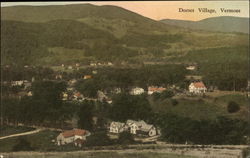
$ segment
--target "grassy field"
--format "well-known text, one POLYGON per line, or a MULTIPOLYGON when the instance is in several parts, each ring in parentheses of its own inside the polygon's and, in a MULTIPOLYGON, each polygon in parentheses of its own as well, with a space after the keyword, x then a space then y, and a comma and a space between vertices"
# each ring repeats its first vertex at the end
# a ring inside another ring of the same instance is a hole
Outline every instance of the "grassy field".
POLYGON ((181 62, 201 62, 201 64, 208 63, 230 63, 240 61, 247 64, 248 48, 249 47, 245 46, 229 47, 225 46, 223 47, 206 48, 189 51, 185 56, 177 58, 172 59, 170 60, 175 60, 181 62))
POLYGON ((9 152, 13 151, 13 147, 17 145, 20 141, 20 138, 22 138, 29 142, 32 149, 36 150, 40 149, 38 150, 46 151, 55 150, 57 146, 56 147, 52 141, 54 139, 55 139, 58 134, 58 132, 50 131, 51 130, 47 130, 35 134, 24 136, 8 138, 6 139, 0 140, 0 152, 9 152))
POLYGON ((26 132, 34 130, 34 128, 28 127, 16 126, 18 127, 10 126, 2 126, 0 130, 0 137, 14 134, 19 133, 26 132))
POLYGON ((239 94, 235 93, 237 94, 231 94, 223 95, 219 97, 217 97, 214 99, 216 103, 221 104, 227 105, 229 103, 227 102, 233 101, 240 105, 241 106, 248 106, 249 104, 249 100, 247 98, 244 94, 239 94))
POLYGON ((174 106, 172 104, 171 99, 157 100, 153 100, 153 98, 149 99, 151 104, 154 111, 158 111, 170 113, 175 114, 179 116, 188 117, 192 119, 198 120, 201 119, 214 119, 219 116, 225 116, 227 117, 248 120, 249 116, 249 102, 245 95, 243 93, 235 92, 219 92, 210 92, 204 98, 200 96, 188 97, 175 97, 175 98, 178 102, 178 104, 174 106), (233 101, 239 104, 240 108, 239 112, 233 113, 228 113, 227 108, 227 106, 230 101, 233 101))
POLYGON ((41 59, 41 63, 47 64, 50 63, 55 65, 56 64, 73 64, 81 62, 83 62, 89 59, 89 58, 84 56, 85 52, 81 49, 72 49, 61 47, 50 47, 52 48, 48 48, 49 53, 50 51, 49 55, 41 59))
POLYGON ((111 151, 113 152, 73 152, 65 153, 67 152, 57 153, 18 153, 8 154, 16 158, 60 158, 78 158, 82 157, 87 158, 196 158, 193 156, 185 156, 177 154, 167 153, 148 152, 141 152, 125 153, 117 152, 111 151))
POLYGON ((187 117, 197 120, 204 119, 215 119, 217 116, 222 115, 224 114, 224 110, 221 107, 217 106, 214 104, 209 103, 201 99, 177 99, 178 103, 177 105, 173 106, 170 99, 167 99, 163 101, 158 101, 154 102, 154 106, 153 107, 155 111, 159 111, 174 114, 178 116, 187 117))

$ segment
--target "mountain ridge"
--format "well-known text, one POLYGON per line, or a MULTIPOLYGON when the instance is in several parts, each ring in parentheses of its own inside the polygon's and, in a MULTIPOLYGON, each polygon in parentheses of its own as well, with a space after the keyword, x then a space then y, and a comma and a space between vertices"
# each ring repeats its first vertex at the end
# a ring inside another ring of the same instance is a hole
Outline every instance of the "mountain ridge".
MULTIPOLYGON (((121 7, 110 5, 104 5, 100 6, 87 3, 88 4, 79 4, 59 5, 38 6, 30 6, 26 5, 18 6, 14 6, 2 7, 1 10, 1 16, 2 20, 9 20, 24 21, 28 20, 22 16, 32 11, 39 9, 40 15, 45 14, 44 10, 47 10, 47 12, 52 12, 53 10, 56 15, 60 10, 64 10, 66 15, 72 13, 71 18, 77 19, 77 14, 81 13, 80 14, 78 18, 86 17, 87 16, 96 15, 101 13, 105 13, 106 14, 101 14, 101 16, 112 18, 118 17, 122 14, 127 13, 125 14, 136 15, 137 19, 142 17, 146 19, 152 21, 156 21, 147 17, 146 17, 134 12, 121 7), (23 11, 18 13, 20 14, 12 14, 16 11, 14 10, 23 11), (116 14, 111 13, 116 10, 116 14)), ((33 21, 26 21, 29 22, 33 22, 50 21, 53 17, 54 16, 46 17, 46 19, 38 19, 31 16, 30 17, 32 18, 28 19, 33 21)), ((68 17, 67 16, 62 19, 67 19, 68 17)), ((123 18, 125 17, 121 17, 119 18, 123 18)), ((134 19, 129 19, 132 20, 134 19)))
POLYGON ((197 21, 185 20, 167 19, 163 19, 159 21, 161 22, 170 25, 177 26, 190 29, 197 30, 213 31, 226 32, 236 32, 245 33, 249 34, 249 18, 245 17, 224 16, 219 16, 217 17, 212 17, 204 19, 197 21))

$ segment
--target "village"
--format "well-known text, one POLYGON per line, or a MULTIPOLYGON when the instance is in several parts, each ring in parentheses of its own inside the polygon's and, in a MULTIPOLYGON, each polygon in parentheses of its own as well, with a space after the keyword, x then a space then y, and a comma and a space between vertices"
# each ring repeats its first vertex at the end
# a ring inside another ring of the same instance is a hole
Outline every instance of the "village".
MULTIPOLYGON (((112 97, 126 92, 130 96, 146 96, 156 98, 162 95, 164 99, 170 97, 175 98, 184 97, 192 99, 193 98, 202 98, 206 97, 206 92, 210 93, 214 91, 219 92, 215 87, 207 87, 201 79, 201 77, 187 75, 186 78, 189 84, 185 88, 181 88, 175 84, 162 86, 154 85, 147 86, 146 88, 138 86, 116 87, 105 89, 97 89, 92 96, 81 93, 78 88, 80 82, 85 82, 93 80, 100 71, 95 66, 101 66, 101 63, 92 63, 88 66, 95 67, 88 74, 84 73, 77 78, 65 78, 64 73, 54 73, 52 79, 43 79, 42 82, 50 81, 57 82, 65 82, 66 84, 65 90, 63 90, 60 94, 61 101, 67 103, 81 104, 89 101, 98 103, 99 102, 104 104, 107 103, 112 106, 113 102, 112 97)), ((116 121, 109 119, 102 128, 102 130, 107 132, 108 137, 112 140, 119 140, 122 133, 128 133, 133 137, 134 141, 142 143, 156 143, 161 136, 161 128, 157 125, 148 123, 141 119, 128 119, 124 121, 116 121)), ((87 129, 81 128, 77 125, 71 125, 61 129, 62 132, 51 140, 56 146, 63 146, 69 144, 71 144, 76 147, 83 147, 86 141, 93 133, 87 129)), ((6 81, 2 82, 2 85, 9 88, 16 89, 16 93, 8 93, 8 95, 3 97, 19 99, 27 97, 33 98, 33 83, 37 82, 34 76, 29 80, 20 80, 6 81)), ((197 69, 197 65, 188 65, 185 69, 192 74, 197 69)), ((74 69, 79 72, 79 63, 74 67, 69 66, 65 69, 74 69)), ((108 62, 105 66, 113 66, 112 62, 108 62)), ((94 123, 100 118, 93 117, 94 123)), ((174 99, 173 105, 179 104, 178 102, 174 99)), ((23 125, 25 124, 19 121, 18 125, 23 125)), ((9 125, 13 124, 13 122, 7 122, 9 125)), ((64 68, 65 64, 60 67, 64 68)), ((28 68, 28 66, 24 66, 24 68, 28 68)))
MULTIPOLYGON (((115 87, 111 89, 98 90, 95 98, 91 97, 85 96, 80 92, 76 88, 76 83, 81 80, 89 80, 94 78, 99 71, 94 69, 90 73, 81 75, 77 78, 67 78, 67 80, 61 71, 57 71, 60 72, 53 74, 51 79, 41 79, 44 81, 48 80, 57 81, 62 81, 66 82, 67 86, 66 91, 62 92, 62 100, 67 101, 78 101, 80 102, 85 100, 102 101, 107 101, 110 105, 112 102, 110 95, 114 94, 118 94, 123 92, 122 87, 115 87)), ((167 90, 179 90, 177 95, 185 95, 189 96, 196 95, 203 95, 209 90, 211 91, 216 90, 216 87, 211 87, 208 89, 202 81, 202 77, 193 76, 187 75, 186 78, 189 82, 188 88, 187 86, 186 89, 182 89, 174 84, 172 85, 163 86, 151 85, 146 88, 134 86, 129 86, 125 88, 127 92, 131 95, 140 95, 144 94, 151 95, 154 93, 160 93, 167 90)), ((20 80, 4 81, 1 83, 2 85, 10 88, 17 89, 17 93, 8 94, 15 98, 20 98, 26 96, 32 96, 32 90, 31 92, 32 83, 36 81, 35 77, 31 77, 31 79, 27 80, 20 80)), ((113 66, 113 63, 109 62, 105 63, 97 62, 90 62, 89 67, 95 68, 100 67, 113 66)), ((63 63, 60 70, 69 70, 79 71, 80 65, 79 63, 76 63, 75 66, 65 66, 63 63)), ((186 67, 186 70, 191 71, 196 71, 196 65, 190 65, 186 67)), ((24 68, 29 68, 29 66, 25 64, 24 68)), ((9 68, 10 66, 6 64, 5 68, 9 68)))
MULTIPOLYGON (((67 102, 78 102, 80 103, 86 101, 103 102, 107 102, 108 104, 112 104, 112 96, 122 93, 123 89, 120 87, 115 87, 111 89, 103 90, 97 90, 96 97, 92 97, 86 96, 77 90, 76 84, 79 80, 84 81, 92 80, 99 71, 94 69, 88 74, 84 74, 78 79, 73 78, 65 80, 62 73, 56 73, 52 79, 52 81, 63 81, 67 83, 66 89, 61 93, 61 97, 62 101, 67 102)), ((108 132, 110 137, 117 138, 120 133, 125 131, 129 131, 133 135, 137 137, 137 140, 144 142, 155 142, 160 136, 160 129, 154 125, 146 123, 144 120, 128 120, 124 122, 118 122, 110 120, 108 124, 105 128, 108 132)), ((208 89, 202 81, 193 79, 188 86, 187 89, 180 89, 180 87, 174 85, 162 86, 157 86, 155 85, 149 86, 145 89, 141 87, 130 86, 125 89, 127 93, 132 96, 146 95, 150 96, 163 93, 166 91, 172 91, 176 90, 175 96, 184 95, 188 97, 193 96, 204 96, 208 89)), ((87 137, 91 135, 89 131, 85 129, 75 128, 71 130, 67 130, 63 132, 57 137, 55 141, 57 145, 62 145, 70 143, 74 144, 77 146, 82 146, 87 137)), ((29 82, 28 80, 4 81, 2 85, 12 88, 17 88, 17 93, 13 94, 8 93, 8 97, 21 99, 23 97, 33 97, 32 84, 37 81, 33 76, 29 82)), ((112 62, 102 63, 97 63, 91 62, 89 66, 92 67, 103 66, 113 66, 112 62)), ((62 63, 62 68, 79 70, 80 63, 76 63, 74 67, 70 66, 66 67, 62 63)), ((186 66, 186 70, 190 71, 194 71, 196 68, 196 66, 186 66)), ((27 64, 24 68, 28 68, 27 64)), ((9 68, 9 66, 6 67, 9 68)))

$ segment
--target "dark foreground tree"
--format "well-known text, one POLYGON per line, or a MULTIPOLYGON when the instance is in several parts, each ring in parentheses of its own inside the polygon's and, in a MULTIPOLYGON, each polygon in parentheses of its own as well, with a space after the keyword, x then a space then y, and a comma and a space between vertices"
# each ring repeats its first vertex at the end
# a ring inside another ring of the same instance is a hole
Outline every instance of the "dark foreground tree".
POLYGON ((159 117, 162 117, 158 121, 157 125, 161 128, 162 138, 167 141, 174 143, 185 143, 186 141, 198 144, 247 144, 247 137, 249 137, 250 129, 249 123, 245 121, 223 117, 218 117, 214 120, 193 120, 189 118, 186 118, 169 114, 165 114, 159 117))
POLYGON ((87 137, 86 144, 86 146, 101 146, 112 145, 112 141, 108 136, 106 132, 100 131, 102 132, 98 132, 94 133, 87 137))
POLYGON ((84 101, 80 106, 80 111, 78 113, 79 120, 78 122, 78 126, 81 128, 92 131, 93 127, 93 122, 94 110, 95 106, 93 101, 84 101))
POLYGON ((113 101, 112 106, 110 112, 111 119, 117 121, 126 121, 127 119, 142 120, 146 120, 150 117, 152 109, 151 108, 146 96, 142 95, 136 96, 125 94, 119 94, 113 98, 113 101))

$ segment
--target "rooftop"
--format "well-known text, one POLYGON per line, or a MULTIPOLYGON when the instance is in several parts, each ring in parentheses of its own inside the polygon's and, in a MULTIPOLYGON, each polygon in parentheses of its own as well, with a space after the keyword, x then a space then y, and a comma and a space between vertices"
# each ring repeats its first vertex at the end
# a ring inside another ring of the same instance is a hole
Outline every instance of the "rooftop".
POLYGON ((71 137, 76 135, 81 136, 87 135, 88 132, 86 130, 78 129, 74 129, 72 130, 68 130, 63 132, 62 135, 65 137, 71 137))

